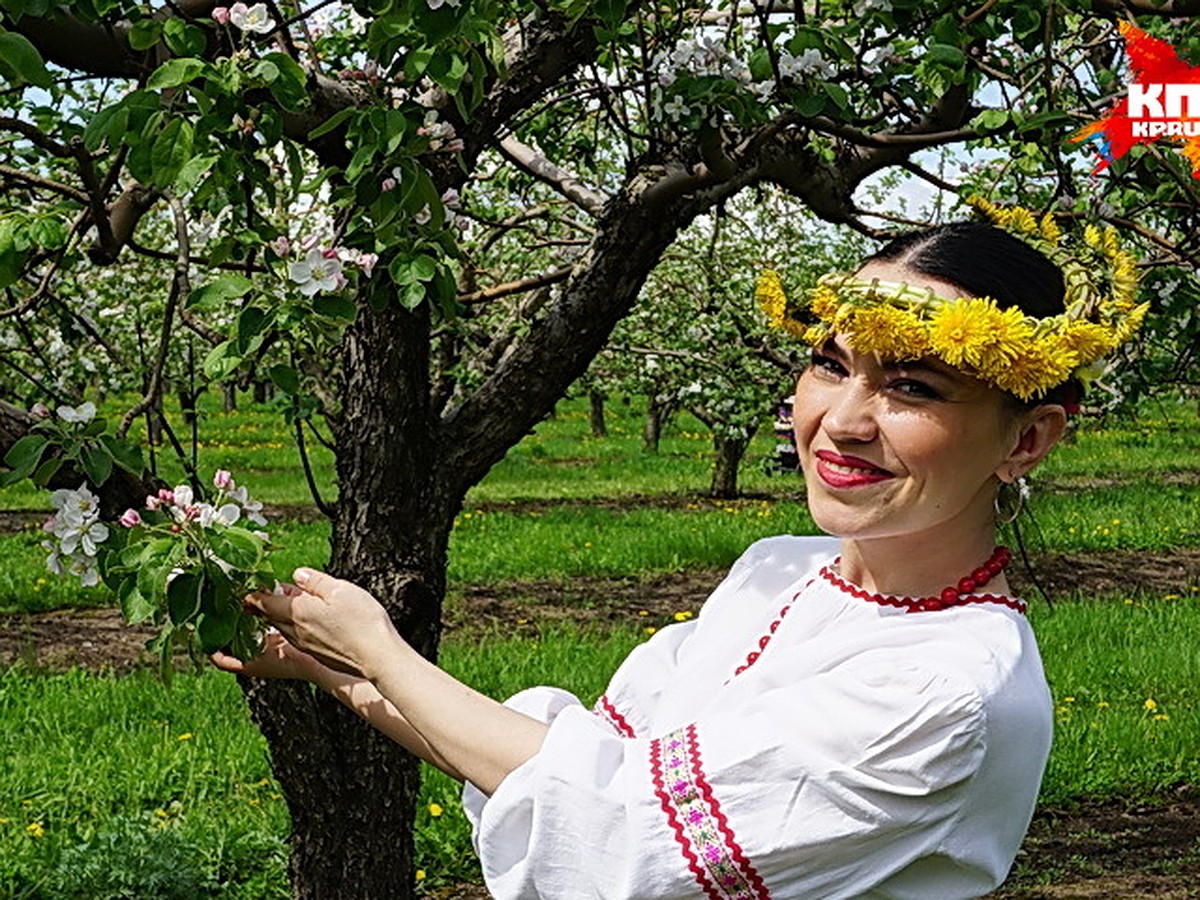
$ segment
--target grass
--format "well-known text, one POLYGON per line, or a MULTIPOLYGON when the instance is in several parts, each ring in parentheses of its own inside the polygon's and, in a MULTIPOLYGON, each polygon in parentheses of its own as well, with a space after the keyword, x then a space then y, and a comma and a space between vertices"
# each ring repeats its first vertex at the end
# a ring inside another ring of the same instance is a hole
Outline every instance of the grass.
MULTIPOLYGON (((0 861, 0 897, 285 896, 287 814, 270 774, 262 739, 250 723, 233 680, 214 672, 181 675, 169 692, 150 675, 47 674, 16 668, 0 674, 0 861)), ((710 464, 709 440, 696 423, 681 416, 655 455, 641 451, 639 410, 612 404, 608 438, 590 437, 584 405, 575 401, 544 422, 472 491, 450 539, 450 584, 495 584, 527 579, 648 578, 667 571, 723 568, 758 536, 813 531, 794 479, 762 472, 775 440, 766 430, 758 436, 744 467, 743 487, 757 496, 729 503, 704 499, 710 464)), ((1056 703, 1056 741, 1041 795, 1043 803, 1062 804, 1084 797, 1149 798, 1171 784, 1200 781, 1199 657, 1189 649, 1200 624, 1200 598, 1129 595, 1062 599, 1052 611, 1036 603, 1031 613, 1056 703)), ((1058 551, 1155 550, 1200 546, 1200 489, 1194 471, 1200 435, 1192 408, 1141 420, 1088 423, 1039 470, 1034 500, 1044 548, 1058 551)), ((590 702, 643 631, 634 625, 576 626, 545 628, 537 639, 494 632, 466 643, 452 634, 442 646, 443 665, 498 698, 534 683, 558 684, 590 702)), ((228 414, 206 409, 200 469, 230 468, 260 499, 276 504, 309 503, 294 448, 274 413, 257 409, 228 414)), ((478 877, 455 782, 428 771, 417 818, 418 864, 427 887, 478 877)), ((82 590, 45 572, 40 531, 0 536, 0 612, 110 604, 102 590, 82 590)), ((328 558, 327 524, 273 523, 278 574, 328 558)), ((47 496, 19 487, 0 492, 0 507, 44 509, 47 496)), ((318 478, 327 497, 335 491, 332 460, 317 450, 318 478)), ((179 476, 163 462, 168 481, 179 476)))

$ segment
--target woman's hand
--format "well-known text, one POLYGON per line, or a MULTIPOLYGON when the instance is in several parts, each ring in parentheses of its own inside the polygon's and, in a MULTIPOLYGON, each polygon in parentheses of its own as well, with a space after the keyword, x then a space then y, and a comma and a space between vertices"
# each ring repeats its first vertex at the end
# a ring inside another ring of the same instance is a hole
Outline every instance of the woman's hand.
POLYGON ((312 656, 294 647, 279 631, 271 631, 265 637, 263 653, 251 660, 244 661, 221 650, 211 654, 210 659, 217 668, 234 674, 269 679, 296 679, 317 683, 326 667, 312 656))
POLYGON ((293 573, 298 586, 287 585, 279 592, 250 594, 246 599, 246 607, 279 630, 290 645, 335 671, 364 676, 375 665, 386 664, 388 656, 407 646, 395 630, 385 610, 367 591, 351 583, 311 569, 301 568, 293 573))

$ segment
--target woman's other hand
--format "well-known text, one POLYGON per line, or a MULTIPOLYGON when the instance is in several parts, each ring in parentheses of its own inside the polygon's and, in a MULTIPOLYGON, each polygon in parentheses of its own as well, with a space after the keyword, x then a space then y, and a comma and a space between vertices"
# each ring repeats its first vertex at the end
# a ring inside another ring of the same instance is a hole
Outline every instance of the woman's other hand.
POLYGON ((365 676, 374 664, 386 664, 388 656, 404 645, 382 605, 368 592, 354 584, 311 569, 303 568, 295 570, 296 586, 286 585, 279 591, 270 593, 256 592, 246 598, 246 607, 280 631, 289 644, 335 671, 365 676))
POLYGON ((253 659, 244 661, 223 651, 211 654, 210 659, 217 668, 235 674, 267 679, 294 679, 317 682, 326 667, 310 655, 296 648, 279 631, 271 631, 265 636, 263 652, 253 659))

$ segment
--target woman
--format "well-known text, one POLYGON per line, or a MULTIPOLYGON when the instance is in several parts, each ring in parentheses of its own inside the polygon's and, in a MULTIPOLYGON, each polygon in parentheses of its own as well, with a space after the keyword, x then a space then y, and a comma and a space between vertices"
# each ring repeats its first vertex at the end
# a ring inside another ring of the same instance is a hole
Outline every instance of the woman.
POLYGON ((1051 739, 1051 702, 1023 601, 1011 596, 1004 572, 1008 553, 995 547, 998 493, 1037 465, 1063 433, 1076 372, 1132 332, 1145 309, 1132 306, 1131 261, 1102 238, 1067 259, 1052 223, 989 208, 1018 237, 992 224, 950 226, 899 238, 852 275, 828 276, 804 303, 791 306, 770 277, 760 291, 772 319, 815 345, 811 364, 798 381, 794 406, 796 440, 814 521, 833 538, 777 537, 757 542, 738 560, 696 620, 663 629, 629 656, 592 712, 564 691, 535 687, 500 705, 461 684, 407 647, 376 600, 354 585, 305 568, 282 593, 252 596, 247 602, 278 629, 263 656, 246 665, 219 653, 214 662, 232 672, 307 679, 326 689, 413 752, 466 782, 464 799, 490 891, 502 898, 567 897, 976 897, 1003 881, 1030 820, 1051 739), (1075 313, 1063 315, 1065 267, 1075 313))

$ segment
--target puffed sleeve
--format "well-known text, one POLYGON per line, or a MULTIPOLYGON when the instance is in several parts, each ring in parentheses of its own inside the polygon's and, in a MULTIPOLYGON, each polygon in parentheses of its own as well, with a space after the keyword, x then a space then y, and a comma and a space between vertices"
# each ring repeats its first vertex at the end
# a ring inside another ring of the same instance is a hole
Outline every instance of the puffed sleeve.
POLYGON ((513 698, 512 705, 551 724, 540 753, 512 772, 489 798, 469 787, 464 798, 489 890, 495 898, 767 897, 857 896, 915 860, 933 854, 952 837, 964 787, 979 766, 985 742, 985 718, 977 691, 912 660, 910 653, 878 651, 792 684, 768 687, 740 678, 697 719, 660 735, 625 739, 568 695, 538 689, 513 698))

